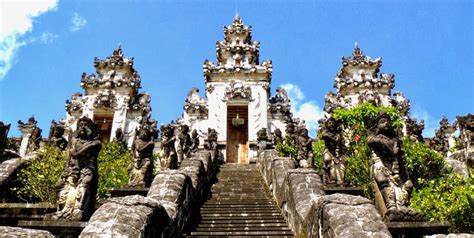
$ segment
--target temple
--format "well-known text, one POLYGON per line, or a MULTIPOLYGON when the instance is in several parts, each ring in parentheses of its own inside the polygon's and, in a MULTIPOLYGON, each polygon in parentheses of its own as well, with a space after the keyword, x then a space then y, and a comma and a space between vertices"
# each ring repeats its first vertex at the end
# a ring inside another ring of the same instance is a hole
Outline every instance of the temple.
POLYGON ((81 78, 81 87, 85 90, 84 94, 78 92, 72 95, 71 100, 66 100, 66 118, 64 122, 68 133, 75 131, 77 126, 77 121, 84 116, 93 120, 100 128, 100 137, 102 141, 112 141, 118 133, 123 135, 123 139, 130 148, 135 136, 136 130, 141 124, 149 122, 151 109, 150 102, 151 99, 149 94, 145 92, 139 92, 141 80, 139 74, 133 67, 134 59, 125 57, 120 45, 113 51, 112 55, 103 60, 96 58, 94 60, 94 65, 97 75, 93 73, 88 75, 84 72, 81 78))
POLYGON ((241 17, 237 14, 231 25, 224 27, 224 40, 216 42, 216 49, 217 63, 208 60, 204 61, 203 70, 206 90, 204 98, 200 98, 197 87, 191 90, 185 102, 182 122, 190 126, 191 130, 195 129, 201 134, 206 134, 208 128, 214 128, 218 134, 218 143, 227 163, 248 163, 257 155, 257 136, 256 132, 263 128, 267 129, 268 134, 278 128, 285 132, 286 124, 291 119, 290 102, 284 89, 278 89, 276 97, 270 98, 270 86, 272 75, 272 63, 270 59, 260 62, 259 55, 260 42, 252 40, 252 27, 244 25, 241 17))

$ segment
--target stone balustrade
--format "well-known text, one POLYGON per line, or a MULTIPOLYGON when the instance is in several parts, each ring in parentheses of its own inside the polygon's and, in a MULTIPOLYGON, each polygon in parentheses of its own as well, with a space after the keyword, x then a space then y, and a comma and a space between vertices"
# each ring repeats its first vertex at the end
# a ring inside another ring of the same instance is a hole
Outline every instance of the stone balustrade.
POLYGON ((217 172, 218 164, 217 158, 213 160, 209 151, 202 150, 197 152, 193 159, 183 160, 180 169, 160 171, 155 177, 149 190, 147 197, 136 195, 124 197, 113 198, 109 200, 96 211, 91 218, 88 224, 81 233, 80 237, 177 237, 185 233, 187 228, 193 225, 192 219, 205 199, 206 193, 212 185, 217 172))
POLYGON ((295 162, 290 158, 278 157, 273 149, 261 152, 257 162, 260 170, 266 182, 270 187, 275 199, 286 217, 290 226, 296 237, 392 237, 381 217, 369 200, 363 197, 338 193, 330 195, 325 195, 322 181, 319 175, 314 171, 310 169, 295 169, 295 162))

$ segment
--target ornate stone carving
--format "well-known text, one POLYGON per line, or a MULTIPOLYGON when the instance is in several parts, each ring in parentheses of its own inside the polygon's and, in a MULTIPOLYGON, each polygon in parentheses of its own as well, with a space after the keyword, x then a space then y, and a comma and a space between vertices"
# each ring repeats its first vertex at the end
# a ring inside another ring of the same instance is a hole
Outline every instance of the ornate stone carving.
POLYGON ((143 124, 136 133, 137 136, 132 145, 131 163, 128 167, 128 174, 129 178, 128 187, 149 187, 153 179, 153 155, 154 143, 153 136, 154 130, 148 124, 143 124))
POLYGON ((474 150, 474 115, 473 115, 469 113, 465 116, 458 116, 456 125, 457 124, 460 130, 460 137, 461 143, 464 149, 466 149, 470 151, 474 150))
POLYGON ((0 163, 1 163, 5 160, 11 159, 12 158, 16 158, 20 157, 17 153, 13 151, 8 149, 8 140, 7 136, 10 129, 11 124, 4 124, 1 120, 0 123, 0 163))
POLYGON ((344 183, 344 179, 346 163, 346 157, 344 151, 344 139, 342 133, 342 128, 337 122, 334 118, 331 117, 324 121, 321 128, 321 137, 324 142, 325 147, 323 153, 323 180, 325 184, 336 184, 342 186, 344 183))
POLYGON ((53 146, 58 148, 62 151, 66 149, 67 147, 68 142, 64 137, 64 132, 65 130, 64 125, 53 120, 52 120, 50 129, 49 142, 49 146, 53 146))
POLYGON ((367 102, 370 103, 375 106, 381 106, 381 101, 379 93, 375 91, 369 90, 363 90, 359 95, 358 97, 359 103, 363 103, 367 102))
POLYGON ((297 160, 299 167, 306 168, 313 168, 314 166, 312 147, 312 140, 309 136, 308 134, 308 130, 304 127, 305 128, 299 128, 298 132, 297 149, 297 160))
POLYGON ((257 133, 258 150, 258 154, 262 151, 267 149, 272 147, 270 146, 272 145, 268 137, 267 133, 267 129, 265 128, 261 128, 257 133))
POLYGON ((199 93, 199 89, 197 88, 192 88, 188 94, 186 100, 185 99, 184 110, 185 110, 187 114, 196 116, 197 118, 201 119, 206 117, 208 113, 208 107, 205 99, 201 98, 198 93, 199 93))
POLYGON ((81 117, 78 122, 78 127, 75 135, 72 139, 72 145, 69 150, 69 157, 67 161, 62 175, 55 186, 59 189, 58 202, 58 211, 45 217, 46 220, 70 220, 79 221, 88 219, 95 209, 95 199, 98 183, 97 157, 101 148, 101 144, 99 140, 99 128, 92 120, 86 117, 81 117))
POLYGON ((246 86, 243 82, 239 81, 233 81, 235 82, 231 82, 230 86, 227 87, 225 91, 225 100, 240 99, 245 99, 251 101, 253 100, 250 86, 246 86))
POLYGON ((191 155, 195 154, 198 150, 200 143, 199 136, 196 129, 194 129, 191 134, 191 143, 192 141, 190 148, 191 155))
POLYGON ((444 155, 446 155, 449 150, 449 138, 450 134, 454 133, 455 129, 454 125, 451 125, 446 117, 443 116, 439 123, 440 125, 439 129, 435 129, 435 135, 430 144, 431 148, 435 150, 444 155))
POLYGON ((275 148, 279 143, 281 143, 283 142, 283 138, 281 130, 278 128, 276 128, 273 133, 272 137, 273 141, 272 142, 275 148))
POLYGON ((94 107, 97 108, 115 108, 117 105, 117 100, 115 96, 113 91, 109 90, 105 90, 107 91, 102 91, 98 93, 98 94, 95 98, 94 103, 94 107))
POLYGON ((419 122, 418 123, 416 118, 408 118, 406 121, 406 126, 407 136, 408 136, 412 139, 419 142, 423 142, 424 140, 422 134, 422 132, 425 126, 424 121, 425 120, 422 120, 419 122))
POLYGON ((204 146, 205 148, 206 149, 211 151, 211 155, 214 160, 217 157, 218 153, 217 142, 218 138, 218 134, 216 130, 211 128, 208 128, 207 137, 205 140, 204 146))
POLYGON ((139 93, 136 97, 133 98, 131 105, 131 109, 135 111, 141 111, 144 113, 149 113, 151 110, 151 104, 150 106, 151 101, 151 97, 148 93, 144 92, 141 92, 143 93, 139 93))
POLYGON ((395 107, 400 111, 402 115, 408 115, 408 113, 410 109, 410 100, 406 98, 404 94, 401 92, 396 92, 393 94, 392 105, 395 107))
POLYGON ((190 154, 190 148, 192 141, 191 142, 191 137, 189 135, 189 126, 185 125, 179 125, 178 128, 178 133, 177 137, 178 141, 176 148, 177 153, 178 165, 180 165, 184 158, 189 158, 190 154))
POLYGON ((65 108, 66 110, 69 114, 78 113, 78 114, 82 113, 82 108, 83 110, 84 104, 82 98, 82 94, 78 92, 71 96, 71 101, 67 100, 66 100, 65 104, 65 108))
POLYGON ((162 125, 160 129, 161 131, 161 148, 160 157, 161 165, 163 168, 170 169, 177 169, 178 167, 177 155, 176 153, 175 144, 174 127, 171 123, 167 125, 162 125))
MULTIPOLYGON (((23 123, 20 119, 18 122, 18 126, 21 131, 28 131, 31 133, 28 139, 26 149, 26 154, 28 154, 38 149, 39 149, 41 140, 42 140, 42 134, 41 136, 42 130, 38 127, 37 126, 37 122, 34 117, 35 116, 31 116, 28 120, 28 123, 23 123)), ((24 134, 27 135, 28 133, 24 134)))
POLYGON ((377 187, 383 199, 383 204, 386 209, 383 213, 384 219, 388 221, 410 221, 423 220, 422 216, 409 207, 409 196, 412 189, 413 185, 408 176, 405 166, 399 133, 391 125, 391 119, 383 110, 375 119, 369 122, 368 141, 369 148, 373 151, 372 162, 372 173, 376 182, 377 187))

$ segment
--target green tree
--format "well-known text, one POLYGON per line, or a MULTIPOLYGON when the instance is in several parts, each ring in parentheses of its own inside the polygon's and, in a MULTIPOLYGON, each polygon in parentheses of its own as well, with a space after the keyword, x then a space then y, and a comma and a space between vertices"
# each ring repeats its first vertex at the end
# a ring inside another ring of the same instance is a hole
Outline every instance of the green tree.
POLYGON ((117 188, 122 187, 128 183, 128 173, 127 168, 130 162, 130 152, 122 144, 115 142, 110 142, 103 145, 98 157, 99 171, 99 182, 97 196, 98 201, 102 201, 110 197, 110 193, 109 190, 114 187, 117 188))

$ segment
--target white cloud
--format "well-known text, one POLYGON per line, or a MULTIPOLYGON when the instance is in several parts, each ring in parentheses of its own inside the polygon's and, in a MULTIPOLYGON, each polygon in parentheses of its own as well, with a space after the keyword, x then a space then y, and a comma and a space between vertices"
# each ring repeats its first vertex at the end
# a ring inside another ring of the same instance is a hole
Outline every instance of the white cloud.
POLYGON ((433 137, 435 133, 435 130, 439 128, 439 121, 440 119, 437 120, 430 115, 426 110, 420 107, 415 105, 411 111, 411 117, 417 119, 417 121, 424 120, 425 126, 423 133, 422 133, 424 137, 433 137))
POLYGON ((0 22, 2 22, 0 29, 0 80, 4 78, 15 62, 15 56, 20 48, 30 42, 24 39, 25 34, 32 31, 34 18, 46 12, 56 9, 58 0, 39 0, 35 1, 29 0, 7 0, 0 2, 0 22))
POLYGON ((297 85, 289 83, 287 83, 280 86, 285 89, 291 101, 292 107, 292 112, 294 116, 301 119, 305 121, 307 129, 308 129, 311 136, 314 136, 316 131, 318 127, 318 120, 324 117, 324 112, 321 107, 317 105, 315 101, 309 100, 311 101, 304 101, 305 97, 303 92, 297 85))
POLYGON ((56 34, 49 32, 45 31, 47 32, 44 32, 40 35, 39 40, 42 44, 48 44, 54 42, 59 36, 56 34))
POLYGON ((83 17, 82 17, 76 12, 75 11, 71 20, 71 24, 72 24, 69 31, 74 32, 78 31, 82 29, 86 26, 87 22, 87 20, 83 17))

